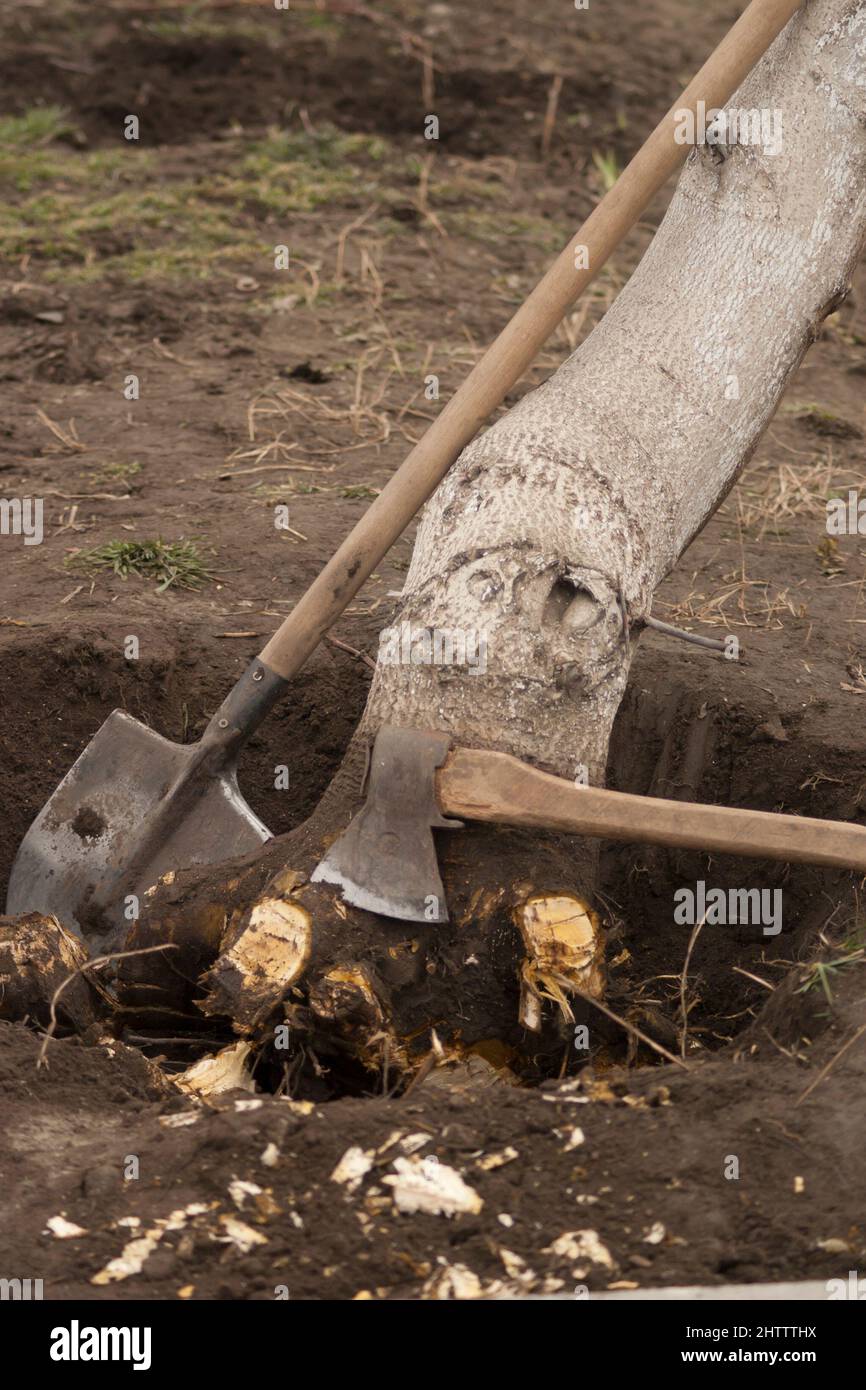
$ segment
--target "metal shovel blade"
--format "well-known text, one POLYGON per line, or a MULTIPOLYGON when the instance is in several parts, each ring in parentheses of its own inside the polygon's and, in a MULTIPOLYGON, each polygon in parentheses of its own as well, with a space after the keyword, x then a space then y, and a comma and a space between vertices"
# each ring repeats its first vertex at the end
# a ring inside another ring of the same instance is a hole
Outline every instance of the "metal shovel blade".
POLYGON ((128 895, 139 897, 166 872, 215 863, 250 852, 272 837, 239 793, 233 760, 220 762, 204 744, 177 745, 120 711, 112 712, 31 825, 14 861, 5 908, 10 915, 34 911, 55 915, 68 928, 103 943, 127 927, 137 908, 128 895))

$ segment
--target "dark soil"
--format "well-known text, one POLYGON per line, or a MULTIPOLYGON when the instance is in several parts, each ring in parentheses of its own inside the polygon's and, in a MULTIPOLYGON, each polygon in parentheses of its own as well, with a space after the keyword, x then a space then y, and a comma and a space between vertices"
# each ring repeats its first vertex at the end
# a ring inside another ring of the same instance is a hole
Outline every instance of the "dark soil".
MULTIPOLYGON (((71 117, 59 156, 115 149, 128 111, 142 114, 142 143, 157 159, 157 187, 230 170, 269 124, 374 134, 389 142, 383 166, 291 217, 292 254, 318 274, 292 282, 291 306, 274 312, 266 296, 287 293, 267 259, 285 224, 251 193, 236 213, 258 250, 185 278, 158 261, 170 224, 97 228, 83 251, 41 242, 32 255, 10 254, 0 273, 0 493, 45 497, 45 542, 2 536, 3 596, 0 608, 0 886, 29 822, 108 713, 118 706, 179 742, 195 740, 229 687, 419 435, 430 406, 417 391, 430 342, 445 398, 597 195, 592 152, 627 157, 735 15, 737 6, 611 2, 583 28, 566 28, 555 0, 429 6, 407 2, 386 7, 398 28, 347 16, 321 23, 300 15, 289 39, 273 15, 219 13, 210 30, 160 29, 150 6, 29 5, 0 24, 0 73, 14 114, 57 100, 71 117), (114 539, 201 537, 217 578, 194 592, 77 569, 73 551, 114 539), (404 50, 400 26, 429 44, 442 131, 429 205, 447 236, 428 217, 404 159, 426 154, 420 49, 404 50), (282 431, 304 469, 242 474, 286 456, 240 457, 282 431), (538 155, 548 91, 557 70, 566 75, 549 156, 538 155), (289 386, 288 413, 248 429, 249 404, 289 386), (334 270, 342 231, 378 199, 380 212, 347 242, 343 283, 334 270), (371 416, 352 419, 359 361, 373 349, 362 385, 371 416), (128 243, 154 256, 137 279, 125 268, 128 243), (290 505, 292 533, 274 529, 275 503, 290 505), (126 373, 141 376, 141 400, 123 399, 126 373), (361 246, 379 269, 381 293, 361 258, 361 246), (139 660, 123 656, 128 635, 139 636, 139 660)), ((776 939, 718 928, 697 938, 689 968, 688 1071, 621 1043, 588 1071, 534 1088, 437 1075, 404 1097, 361 1094, 301 1105, 270 1096, 221 1097, 179 1128, 164 1121, 194 1107, 140 1049, 95 1036, 54 1040, 39 1070, 40 1036, 21 1025, 0 1026, 2 1276, 43 1277, 47 1297, 178 1298, 328 1298, 433 1296, 447 1266, 464 1265, 486 1290, 498 1279, 523 1290, 841 1277, 866 1257, 863 1162, 866 1043, 847 1045, 865 1022, 858 886, 850 875, 631 847, 605 849, 601 886, 609 930, 610 1006, 677 1055, 682 1039, 679 987, 690 930, 672 923, 672 891, 682 884, 784 886, 785 928, 776 939), (386 1183, 400 1150, 392 1134, 430 1136, 418 1153, 454 1167, 485 1202, 478 1215, 397 1215, 386 1183), (106 1286, 90 1282, 137 1232, 194 1201, 208 1208, 161 1238, 139 1274, 106 1286), (544 1252, 565 1232, 595 1230, 612 1264, 544 1252), (374 1151, 371 1170, 351 1194, 330 1175, 351 1146, 374 1151), (224 1238, 232 1211, 266 1240, 245 1253, 224 1238), (828 997, 804 965, 817 955, 854 960, 831 973, 828 997), (68 1240, 44 1232, 60 1212, 88 1233, 68 1240), (238 1179, 267 1189, 239 1207, 227 1189, 238 1179), (512 1148, 517 1156, 486 1170, 478 1159, 512 1148)), ((621 790, 863 821, 865 788, 863 550, 856 535, 827 546, 823 501, 827 488, 863 484, 866 275, 861 267, 852 294, 827 323, 744 478, 657 596, 657 614, 710 635, 736 632, 744 653, 735 664, 651 632, 642 641, 612 744, 609 782, 621 790)), ((242 792, 275 834, 301 823, 330 781, 363 708, 370 672, 359 656, 324 644, 242 758, 242 792), (290 768, 289 790, 274 788, 278 765, 290 768)), ((410 554, 408 538, 399 543, 335 630, 348 647, 374 656, 410 554)), ((580 332, 590 328, 641 253, 664 207, 663 197, 620 253, 580 332)), ((521 389, 541 381, 569 349, 557 338, 521 389)))
MULTIPOLYGON (((439 1282, 456 1265, 478 1278, 478 1289, 571 1293, 608 1287, 846 1277, 865 1250, 862 1110, 849 1101, 866 1083, 864 1051, 852 1049, 801 1104, 806 1087, 866 1016, 860 993, 851 1003, 839 999, 834 1022, 815 1040, 807 1066, 781 1056, 778 1042, 738 1065, 728 1057, 706 1062, 693 1074, 648 1067, 525 1090, 502 1085, 427 1085, 403 1099, 346 1099, 315 1107, 236 1092, 197 1112, 149 1076, 139 1052, 118 1044, 85 1046, 74 1039, 51 1044, 49 1070, 36 1071, 38 1040, 22 1027, 0 1029, 0 1080, 4 1095, 3 1175, 5 1200, 18 1217, 3 1246, 9 1269, 39 1272, 48 1297, 293 1299, 446 1296, 439 1282), (419 1154, 458 1171, 484 1204, 475 1215, 397 1215, 386 1182, 407 1136, 423 1139, 419 1154), (162 1238, 139 1274, 106 1286, 90 1282, 135 1237, 192 1203, 205 1209, 162 1238), (552 1248, 564 1233, 594 1231, 611 1258, 608 1264, 552 1248), (331 1175, 352 1145, 372 1158, 369 1173, 351 1193, 331 1175), (228 1242, 225 1220, 235 1215, 262 1240, 247 1254, 228 1242), (45 1222, 61 1213, 85 1233, 66 1240, 47 1234, 45 1222), (230 1195, 235 1180, 255 1184, 259 1193, 230 1195), (483 1166, 490 1154, 504 1159, 500 1166, 483 1166)), ((814 1029, 816 1018, 789 996, 786 1032, 814 1029)))
MULTIPOLYGON (((428 105, 422 81, 424 51, 432 55, 435 111, 441 118, 441 141, 453 152, 469 154, 514 153, 540 132, 552 74, 563 73, 563 110, 591 112, 594 140, 616 139, 621 154, 633 148, 626 129, 662 115, 666 97, 689 75, 697 43, 729 26, 737 11, 729 4, 706 23, 687 0, 644 7, 637 24, 628 6, 609 6, 603 19, 566 29, 559 8, 518 0, 495 0, 479 13, 467 5, 442 5, 434 15, 418 0, 402 0, 355 19, 304 14, 314 7, 292 4, 290 15, 265 12, 220 32, 166 35, 149 6, 122 6, 127 18, 122 27, 106 18, 93 26, 94 44, 76 66, 39 37, 39 23, 27 14, 8 24, 10 43, 0 62, 0 80, 9 94, 9 109, 23 111, 44 93, 75 111, 79 126, 90 141, 113 141, 129 111, 142 115, 142 140, 155 145, 188 144, 192 131, 203 137, 220 134, 234 125, 253 127, 281 123, 303 108, 312 120, 333 119, 341 128, 420 140, 428 105), (637 71, 632 59, 638 43, 643 61, 637 71), (645 72, 655 74, 649 90, 645 72)), ((84 6, 69 6, 68 23, 83 12, 84 6)))

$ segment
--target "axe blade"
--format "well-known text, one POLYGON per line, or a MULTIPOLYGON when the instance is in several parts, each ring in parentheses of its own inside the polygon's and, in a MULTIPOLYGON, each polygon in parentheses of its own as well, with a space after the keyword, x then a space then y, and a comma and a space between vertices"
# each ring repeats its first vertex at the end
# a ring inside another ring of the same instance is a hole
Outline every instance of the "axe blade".
POLYGON ((448 754, 451 738, 442 732, 383 726, 377 735, 371 752, 366 803, 340 837, 334 842, 313 873, 312 880, 333 883, 341 888, 344 899, 358 908, 407 921, 442 923, 449 921, 447 907, 431 829, 461 828, 463 822, 442 816, 436 800, 435 772, 448 754))

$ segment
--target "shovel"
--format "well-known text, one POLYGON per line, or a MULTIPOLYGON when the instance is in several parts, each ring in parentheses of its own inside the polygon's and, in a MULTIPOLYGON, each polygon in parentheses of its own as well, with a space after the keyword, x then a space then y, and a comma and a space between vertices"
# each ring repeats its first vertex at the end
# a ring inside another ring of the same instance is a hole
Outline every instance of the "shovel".
POLYGON ((237 755, 301 667, 475 434, 526 369, 570 305, 592 279, 689 151, 674 135, 683 112, 703 103, 707 112, 724 105, 801 4, 801 0, 754 0, 736 23, 480 361, 214 715, 199 743, 178 746, 119 710, 108 717, 30 827, 14 862, 7 897, 7 913, 50 913, 104 949, 139 913, 141 895, 167 872, 216 863, 252 852, 271 836, 240 794, 236 778, 237 755))

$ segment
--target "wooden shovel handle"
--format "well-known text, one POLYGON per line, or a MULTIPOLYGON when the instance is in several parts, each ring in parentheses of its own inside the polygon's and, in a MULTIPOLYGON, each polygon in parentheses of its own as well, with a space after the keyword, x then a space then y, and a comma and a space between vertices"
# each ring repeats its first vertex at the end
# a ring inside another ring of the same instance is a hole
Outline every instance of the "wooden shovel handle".
POLYGON ((571 304, 596 275, 657 192, 684 161, 690 146, 675 141, 676 111, 694 111, 701 100, 707 109, 723 107, 800 6, 803 0, 753 0, 517 312, 490 347, 262 651, 260 660, 272 671, 287 680, 296 673, 433 491, 461 452, 527 368, 571 304), (575 254, 577 248, 585 250, 576 269, 575 254))
POLYGON ((456 748, 437 772, 437 800, 442 813, 448 816, 520 826, 546 828, 613 840, 638 842, 866 871, 866 828, 854 824, 751 810, 652 798, 574 784, 538 770, 505 753, 456 748))

